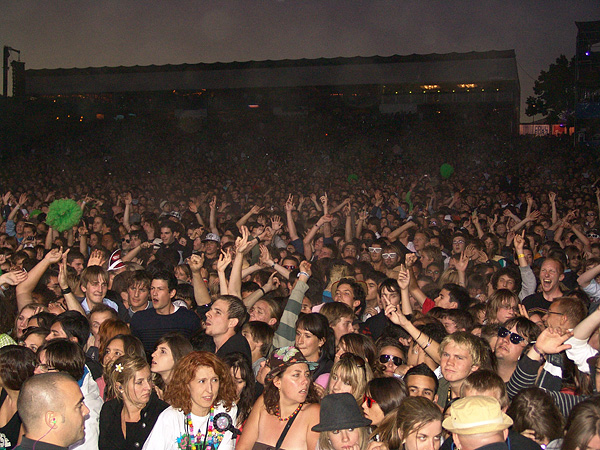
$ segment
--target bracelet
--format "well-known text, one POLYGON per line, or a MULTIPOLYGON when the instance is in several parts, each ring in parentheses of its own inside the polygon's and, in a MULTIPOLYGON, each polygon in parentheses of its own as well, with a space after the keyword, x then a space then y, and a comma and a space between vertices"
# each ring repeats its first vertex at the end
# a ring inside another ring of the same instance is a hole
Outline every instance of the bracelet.
POLYGON ((61 293, 64 295, 71 293, 72 291, 70 287, 65 288, 67 289, 62 289, 61 287, 61 293))
POLYGON ((271 268, 273 268, 274 269, 276 265, 276 264, 274 261, 273 264, 272 263, 271 268))
POLYGON ((519 254, 518 253, 517 258, 524 258, 525 256, 525 254, 519 254))
POLYGON ((259 290, 261 290, 264 296, 266 294, 263 288, 261 287, 259 287, 259 290))
POLYGON ((306 273, 307 272, 300 271, 298 274, 298 278, 301 275, 303 275, 307 277, 308 278, 310 278, 310 274, 306 273))
POLYGON ((545 357, 545 354, 539 350, 535 344, 532 347, 535 352, 538 353, 539 356, 543 358, 545 357))
POLYGON ((257 242, 260 244, 261 240, 260 237, 256 237, 257 242))
POLYGON ((421 330, 419 335, 415 340, 418 344, 418 341, 422 334, 422 332, 421 330))
POLYGON ((431 337, 430 339, 429 337, 428 342, 424 348, 423 346, 423 350, 425 350, 430 346, 432 342, 431 337))

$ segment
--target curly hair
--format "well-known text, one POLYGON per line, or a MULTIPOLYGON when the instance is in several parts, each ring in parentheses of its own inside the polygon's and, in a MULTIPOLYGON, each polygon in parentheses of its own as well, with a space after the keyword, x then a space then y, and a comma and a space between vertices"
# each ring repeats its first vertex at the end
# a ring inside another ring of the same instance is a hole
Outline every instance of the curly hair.
MULTIPOLYGON (((289 366, 280 374, 273 378, 269 378, 266 383, 263 396, 265 408, 269 414, 275 415, 275 412, 279 405, 280 397, 280 391, 274 384, 274 380, 278 378, 280 379, 291 366, 289 366)), ((304 403, 320 403, 320 398, 312 382, 310 382, 307 396, 304 403)))
POLYGON ((171 381, 167 387, 164 396, 164 400, 176 409, 182 410, 186 414, 190 414, 192 407, 191 394, 189 385, 196 375, 196 370, 200 367, 207 367, 212 368, 219 379, 219 390, 214 404, 222 403, 226 410, 230 410, 237 397, 236 392, 229 369, 215 354, 202 351, 194 351, 182 358, 176 365, 173 370, 171 381))

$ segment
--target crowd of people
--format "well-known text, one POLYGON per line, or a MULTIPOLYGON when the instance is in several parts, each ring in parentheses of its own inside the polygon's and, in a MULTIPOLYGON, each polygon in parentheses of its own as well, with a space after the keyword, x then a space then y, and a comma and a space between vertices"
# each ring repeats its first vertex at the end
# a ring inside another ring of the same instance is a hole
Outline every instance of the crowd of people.
POLYGON ((600 444, 599 351, 600 309, 600 188, 595 153, 573 149, 569 140, 510 136, 493 127, 493 117, 477 117, 477 127, 453 116, 432 120, 409 116, 338 113, 289 118, 207 120, 197 129, 171 119, 138 118, 45 137, 23 152, 3 156, 0 216, 0 448, 42 449, 363 450, 511 449, 596 450, 600 444), (61 231, 50 226, 57 199, 72 199, 74 207, 63 214, 82 215, 76 224, 61 231))

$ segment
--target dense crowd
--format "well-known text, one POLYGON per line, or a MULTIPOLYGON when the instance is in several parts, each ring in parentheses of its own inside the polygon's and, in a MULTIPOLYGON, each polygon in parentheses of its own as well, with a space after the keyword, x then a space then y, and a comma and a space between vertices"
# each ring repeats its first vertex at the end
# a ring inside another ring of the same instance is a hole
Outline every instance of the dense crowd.
POLYGON ((600 444, 600 401, 597 397, 600 314, 600 190, 595 153, 573 148, 568 138, 515 137, 499 129, 491 112, 466 124, 464 118, 452 115, 428 120, 412 115, 388 116, 337 112, 303 117, 243 117, 205 120, 201 125, 172 118, 135 117, 109 124, 89 124, 27 142, 25 150, 2 156, 0 251, 0 448, 147 449, 331 450, 448 449, 597 449, 600 444), (47 224, 58 199, 73 199, 71 214, 83 214, 76 224, 60 231, 47 224))

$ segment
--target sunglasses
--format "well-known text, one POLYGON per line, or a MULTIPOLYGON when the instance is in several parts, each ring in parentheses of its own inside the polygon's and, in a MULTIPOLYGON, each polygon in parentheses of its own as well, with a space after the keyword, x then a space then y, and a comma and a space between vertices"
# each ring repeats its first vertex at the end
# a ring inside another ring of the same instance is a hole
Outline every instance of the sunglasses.
POLYGON ((395 258, 397 255, 397 253, 383 253, 382 255, 383 259, 388 259, 395 258))
POLYGON ((382 248, 378 248, 370 247, 368 248, 369 252, 374 253, 381 253, 383 249, 382 248))
POLYGON ((293 265, 284 265, 283 267, 290 271, 296 269, 297 267, 293 265))
POLYGON ((504 327, 500 327, 498 331, 498 337, 503 338, 507 338, 505 337, 510 336, 509 339, 512 344, 518 345, 523 342, 527 340, 519 334, 510 332, 509 330, 504 327))
POLYGON ((368 408, 372 408, 372 405, 377 403, 377 401, 365 394, 363 399, 363 403, 366 402, 368 408))
POLYGON ((124 238, 123 237, 122 242, 126 243, 130 243, 130 239, 126 239, 124 238))
POLYGON ((379 360, 380 364, 385 364, 392 360, 393 364, 397 366, 399 366, 403 364, 404 363, 403 359, 397 356, 395 356, 387 354, 380 355, 379 360))

